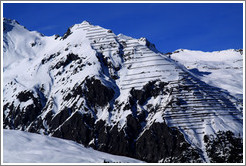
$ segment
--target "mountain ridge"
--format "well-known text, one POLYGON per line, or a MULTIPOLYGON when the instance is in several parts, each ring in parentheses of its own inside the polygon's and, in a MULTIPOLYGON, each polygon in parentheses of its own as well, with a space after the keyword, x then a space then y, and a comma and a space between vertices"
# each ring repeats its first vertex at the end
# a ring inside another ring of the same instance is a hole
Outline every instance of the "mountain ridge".
MULTIPOLYGON (((29 45, 19 47, 28 49, 20 52, 25 53, 31 50, 34 56, 25 58, 16 64, 11 64, 11 59, 3 59, 10 64, 4 67, 4 90, 3 94, 4 114, 4 128, 24 130, 72 140, 105 152, 133 157, 149 162, 209 162, 210 158, 206 154, 206 146, 203 140, 204 135, 215 134, 220 130, 226 131, 230 130, 237 135, 242 133, 242 108, 238 99, 219 87, 210 86, 186 67, 175 60, 161 53, 145 38, 136 39, 122 35, 115 35, 112 30, 92 25, 86 22, 72 26, 62 37, 53 36, 49 37, 22 36, 23 41, 27 40, 29 45), (228 126, 227 123, 236 121, 234 125, 228 126)), ((13 45, 6 44, 10 41, 11 31, 4 33, 6 42, 4 42, 5 49, 4 56, 11 55, 19 57, 18 47, 14 53, 10 48, 16 47, 16 43, 12 40, 13 45)))

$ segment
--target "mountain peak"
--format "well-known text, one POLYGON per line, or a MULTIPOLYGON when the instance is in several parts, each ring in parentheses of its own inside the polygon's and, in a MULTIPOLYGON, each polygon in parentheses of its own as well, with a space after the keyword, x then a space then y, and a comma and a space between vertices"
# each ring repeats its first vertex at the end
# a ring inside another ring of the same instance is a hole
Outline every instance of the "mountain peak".
POLYGON ((89 21, 85 20, 80 24, 83 25, 91 25, 91 23, 89 21))
POLYGON ((4 23, 13 24, 19 24, 19 22, 13 19, 10 19, 3 17, 3 21, 4 23))
POLYGON ((6 18, 3 18, 3 31, 5 32, 9 32, 10 31, 15 27, 21 27, 25 29, 27 29, 25 27, 19 24, 20 23, 15 20, 10 19, 6 18))

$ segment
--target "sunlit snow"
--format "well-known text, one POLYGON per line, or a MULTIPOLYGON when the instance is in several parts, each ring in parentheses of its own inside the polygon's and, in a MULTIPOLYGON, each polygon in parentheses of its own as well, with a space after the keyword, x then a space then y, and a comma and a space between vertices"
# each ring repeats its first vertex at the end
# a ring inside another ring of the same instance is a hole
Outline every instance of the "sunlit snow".
POLYGON ((86 148, 82 145, 71 141, 32 133, 14 130, 3 130, 3 163, 97 163, 110 162, 133 163, 142 163, 142 161, 126 157, 113 155, 98 151, 94 150, 91 148, 86 148))

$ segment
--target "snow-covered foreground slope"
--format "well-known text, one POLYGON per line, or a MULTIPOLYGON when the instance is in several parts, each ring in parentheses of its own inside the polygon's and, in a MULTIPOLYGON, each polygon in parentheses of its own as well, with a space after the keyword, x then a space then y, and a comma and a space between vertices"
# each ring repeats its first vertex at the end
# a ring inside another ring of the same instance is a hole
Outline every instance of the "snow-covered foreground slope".
POLYGON ((210 85, 221 88, 228 91, 233 95, 243 100, 243 54, 242 50, 235 50, 231 49, 229 50, 209 52, 195 51, 183 49, 180 49, 174 52, 169 56, 173 59, 184 65, 188 70, 194 74, 200 79, 210 85))
POLYGON ((82 145, 71 141, 37 134, 26 132, 14 130, 3 130, 3 163, 97 163, 110 162, 133 163, 143 163, 142 161, 126 157, 114 155, 111 155, 107 153, 97 151, 90 148, 86 148, 82 145))
MULTIPOLYGON (((226 87, 222 87, 221 79, 217 86, 215 78, 206 73, 190 69, 184 61, 185 66, 172 59, 174 53, 170 57, 161 53, 145 38, 135 39, 121 34, 116 36, 111 30, 92 25, 86 21, 70 27, 63 37, 54 36, 48 37, 40 35, 36 32, 30 32, 14 21, 4 19, 4 43, 3 103, 3 126, 7 129, 17 129, 73 140, 86 146, 110 153, 132 157, 149 162, 210 162, 212 156, 207 155, 206 143, 203 138, 209 135, 215 135, 219 131, 230 131, 236 135, 243 135, 243 119, 242 100, 238 96, 243 93, 239 86, 233 89, 227 89, 233 81, 232 76, 226 87)), ((203 60, 202 66, 213 65, 222 66, 228 54, 219 54, 223 61, 212 57, 218 53, 213 53, 205 58, 201 52, 197 59, 204 58, 196 61, 203 60)), ((238 61, 239 68, 235 79, 241 86, 242 78, 242 69, 239 65, 243 62, 238 61)), ((240 56, 236 53, 230 52, 230 59, 236 61, 240 56)), ((188 56, 196 57, 192 51, 187 51, 191 54, 182 56, 184 60, 189 60, 188 56)))

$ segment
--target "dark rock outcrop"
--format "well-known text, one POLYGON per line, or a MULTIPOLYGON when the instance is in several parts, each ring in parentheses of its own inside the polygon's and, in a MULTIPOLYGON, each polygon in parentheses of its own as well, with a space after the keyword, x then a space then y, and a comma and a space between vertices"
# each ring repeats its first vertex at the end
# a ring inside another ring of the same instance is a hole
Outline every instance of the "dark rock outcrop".
POLYGON ((86 89, 83 90, 83 93, 85 97, 88 102, 88 105, 93 107, 98 106, 103 106, 107 105, 112 98, 113 98, 115 93, 114 90, 102 84, 100 80, 96 79, 93 76, 92 78, 86 79, 85 82, 86 89))
POLYGON ((13 105, 15 104, 13 103, 6 103, 3 108, 4 108, 5 111, 8 110, 8 114, 4 114, 3 120, 5 128, 7 126, 12 129, 21 129, 23 130, 27 128, 29 124, 35 120, 42 112, 41 113, 42 107, 41 100, 39 96, 38 97, 34 97, 34 95, 32 91, 22 91, 24 92, 20 92, 16 97, 19 102, 20 102, 17 107, 13 105), (26 102, 28 101, 31 100, 30 104, 26 104, 26 105, 21 107, 21 102, 25 103, 26 102))
POLYGON ((132 89, 130 92, 131 95, 134 100, 135 98, 138 102, 138 104, 142 105, 151 97, 155 97, 162 94, 165 94, 170 91, 166 88, 164 87, 169 83, 154 81, 150 81, 142 88, 144 89, 138 90, 132 89), (154 85, 157 83, 158 83, 158 85, 154 85))
POLYGON ((94 125, 94 118, 89 114, 83 114, 77 111, 75 113, 71 115, 71 117, 60 126, 52 135, 52 136, 66 139, 75 141, 79 143, 81 143, 86 146, 90 143, 89 142, 92 138, 93 134, 92 130, 94 125))
POLYGON ((72 34, 71 28, 73 27, 71 27, 69 28, 68 29, 65 34, 64 34, 62 38, 63 40, 67 38, 68 36, 72 34))
POLYGON ((210 135, 205 135, 204 137, 204 141, 206 145, 206 151, 211 162, 214 163, 242 163, 243 161, 243 141, 242 137, 238 136, 236 136, 230 131, 225 131, 227 132, 221 131, 220 131, 216 133, 216 136, 210 135))
POLYGON ((189 161, 201 162, 201 160, 199 154, 196 150, 191 148, 191 147, 185 140, 182 134, 176 129, 172 129, 168 127, 165 123, 155 123, 147 130, 146 130, 136 142, 136 157, 142 160, 149 162, 153 162, 164 161, 167 159, 170 160, 167 162, 178 162, 177 158, 182 158, 182 162, 191 162, 189 161), (188 152, 190 151, 194 150, 192 151, 194 151, 192 155, 188 152), (191 161, 191 157, 193 157, 192 159, 191 161))

